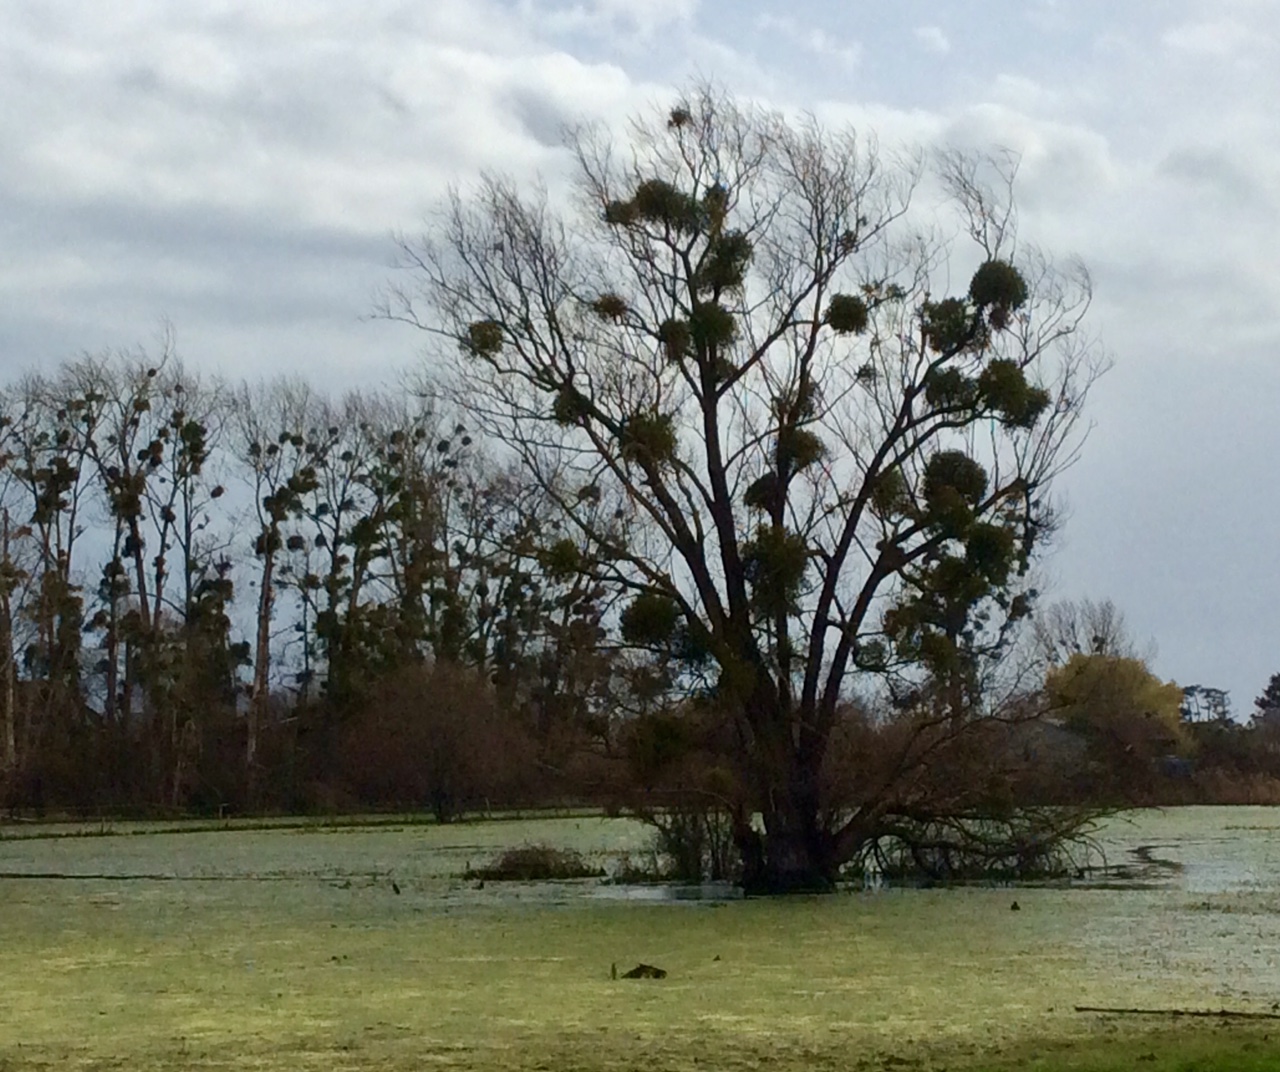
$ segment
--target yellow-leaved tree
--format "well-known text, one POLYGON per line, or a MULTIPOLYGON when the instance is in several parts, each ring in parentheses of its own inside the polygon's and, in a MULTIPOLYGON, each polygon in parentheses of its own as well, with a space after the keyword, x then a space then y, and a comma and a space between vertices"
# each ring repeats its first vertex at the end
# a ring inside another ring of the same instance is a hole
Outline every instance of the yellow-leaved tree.
POLYGON ((1094 790, 1130 798, 1142 795, 1161 758, 1187 754, 1192 741, 1180 718, 1181 688, 1173 682, 1162 682, 1140 658, 1076 653, 1060 666, 1052 667, 1046 676, 1045 690, 1052 709, 1063 721, 1065 727, 1086 739, 1090 775, 1094 790))

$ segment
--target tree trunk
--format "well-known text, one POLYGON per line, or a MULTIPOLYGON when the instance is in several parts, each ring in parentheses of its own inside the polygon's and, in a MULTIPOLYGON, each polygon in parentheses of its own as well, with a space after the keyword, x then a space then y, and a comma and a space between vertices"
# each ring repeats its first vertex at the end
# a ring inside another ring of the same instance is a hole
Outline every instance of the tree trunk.
POLYGON ((3 637, 0 642, 6 645, 0 651, 0 659, 3 659, 3 682, 0 688, 3 697, 4 717, 4 742, 3 773, 7 776, 13 774, 18 762, 16 724, 16 691, 14 658, 11 648, 11 631, 8 626, 9 618, 8 596, 6 596, 3 611, 3 637))
POLYGON ((3 754, 3 773, 6 779, 11 777, 17 766, 15 654, 13 650, 11 587, 13 568, 9 553, 10 547, 9 514, 7 508, 3 513, 3 562, 5 576, 0 588, 0 658, 3 662, 3 679, 0 690, 4 713, 3 754))
POLYGON ((105 657, 105 673, 104 720, 110 732, 115 733, 118 723, 123 721, 119 716, 119 673, 118 660, 119 654, 118 627, 113 599, 113 604, 109 612, 107 632, 104 639, 105 657))
POLYGON ((137 515, 132 515, 127 521, 137 588, 138 609, 142 633, 145 636, 150 633, 152 620, 150 600, 148 591, 143 538, 137 515))
POLYGON ((764 815, 763 856, 754 889, 746 885, 746 893, 779 894, 802 892, 826 893, 834 890, 839 866, 832 856, 830 840, 820 828, 816 810, 788 801, 781 806, 767 809, 764 815))
POLYGON ((783 894, 797 892, 829 892, 834 889, 840 861, 835 858, 834 841, 822 826, 817 783, 821 751, 813 747, 804 748, 792 737, 790 714, 780 709, 783 701, 770 690, 755 695, 755 745, 752 749, 759 806, 764 831, 736 838, 742 859, 744 889, 747 894, 783 894))
MULTIPOLYGON (((124 673, 121 691, 119 714, 122 726, 130 722, 133 714, 135 683, 137 673, 136 666, 137 655, 135 642, 131 634, 126 634, 124 641, 124 673)), ((126 727, 121 734, 129 732, 126 727)))
POLYGON ((250 797, 252 797, 259 729, 264 719, 269 693, 270 637, 270 626, 273 602, 274 553, 269 544, 265 552, 260 583, 260 596, 258 612, 253 687, 247 714, 246 767, 249 783, 250 797))

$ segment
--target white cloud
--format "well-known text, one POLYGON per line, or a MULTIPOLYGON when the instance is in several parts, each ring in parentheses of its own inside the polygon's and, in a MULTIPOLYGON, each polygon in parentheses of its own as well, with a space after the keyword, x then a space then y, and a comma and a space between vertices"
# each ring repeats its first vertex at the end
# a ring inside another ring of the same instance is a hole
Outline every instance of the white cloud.
POLYGON ((1002 73, 993 78, 990 88, 990 95, 994 102, 1022 112, 1042 114, 1059 110, 1066 101, 1065 95, 1057 89, 1048 88, 1042 83, 1026 76, 1002 73))
POLYGON ((822 122, 834 127, 847 125, 864 134, 874 137, 882 149, 890 152, 916 149, 937 143, 948 123, 946 116, 924 109, 901 109, 874 103, 851 103, 842 99, 824 99, 811 109, 822 122))
POLYGON ((1042 119, 1005 105, 989 103, 973 106, 956 115, 940 138, 942 143, 983 152, 994 148, 1011 151, 1019 158, 1018 191, 1026 209, 1059 215, 1085 210, 1091 199, 1104 193, 1118 174, 1106 136, 1088 126, 1042 119))
POLYGON ((202 32, 198 19, 142 17, 116 34, 77 29, 44 37, 28 54, 30 70, 10 79, 4 97, 16 103, 0 117, 0 133, 19 163, 11 177, 30 194, 85 199, 129 198, 151 207, 210 204, 356 228, 384 228, 441 190, 446 181, 493 165, 520 172, 553 165, 551 143, 557 124, 587 114, 611 114, 632 108, 642 89, 614 64, 584 62, 565 52, 500 34, 486 47, 458 22, 459 11, 480 6, 447 0, 408 20, 400 4, 371 5, 364 24, 303 24, 251 10, 235 31, 202 32))
POLYGON ((951 42, 943 30, 934 24, 917 27, 914 31, 914 35, 922 47, 933 54, 944 55, 951 51, 951 42))
POLYGON ((1165 31, 1161 39, 1165 47, 1175 52, 1206 57, 1227 58, 1242 52, 1250 51, 1261 43, 1255 29, 1239 21, 1228 19, 1186 23, 1174 26, 1165 31))
POLYGON ((698 6, 697 0, 595 0, 595 6, 610 17, 642 27, 646 26, 655 28, 673 23, 686 23, 692 21, 698 6))
POLYGON ((553 33, 589 33, 613 38, 615 46, 625 48, 637 38, 649 43, 659 31, 669 32, 676 27, 687 26, 692 23, 698 7, 698 0, 592 0, 567 6, 547 0, 521 0, 520 9, 544 30, 553 33))
POLYGON ((766 14, 757 18, 756 29, 762 33, 780 36, 792 44, 821 58, 835 61, 843 66, 851 68, 857 65, 862 56, 862 46, 858 41, 847 42, 839 40, 822 27, 802 22, 794 18, 766 14))
MULTIPOLYGON (((64 0, 0 12, 0 140, 0 232, 7 247, 27 251, 5 276, 0 303, 0 349, 10 371, 38 358, 131 343, 165 316, 177 323, 189 359, 235 372, 306 366, 349 381, 366 359, 370 328, 360 323, 388 270, 393 230, 414 227, 451 181, 468 181, 486 167, 523 175, 563 168, 555 140, 560 124, 587 116, 627 115, 656 90, 608 60, 581 59, 542 37, 536 19, 522 20, 498 0, 440 0, 428 5, 372 0, 357 11, 346 4, 314 2, 280 5, 229 3, 210 10, 138 0, 105 8, 64 0)), ((649 5, 611 3, 617 18, 648 18, 649 5)), ((383 364, 408 359, 418 340, 399 336, 400 357, 383 350, 383 364)), ((688 3, 669 3, 670 18, 693 9, 688 3)))

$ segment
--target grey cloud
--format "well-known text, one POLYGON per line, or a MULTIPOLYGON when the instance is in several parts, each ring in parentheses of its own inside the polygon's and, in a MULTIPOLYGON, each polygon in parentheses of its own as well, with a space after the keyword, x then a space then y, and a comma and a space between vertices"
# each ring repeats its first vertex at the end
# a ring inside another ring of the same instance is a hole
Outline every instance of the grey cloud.
POLYGON ((305 368, 340 337, 348 337, 337 349, 359 354, 353 343, 362 317, 370 311, 373 288, 387 275, 392 252, 390 237, 287 224, 265 216, 213 210, 186 213, 169 208, 151 211, 137 204, 104 203, 78 206, 51 217, 46 206, 0 201, 0 240, 9 248, 40 248, 40 256, 31 258, 30 279, 7 279, 0 305, 0 350, 5 375, 82 351, 125 346, 149 335, 166 318, 214 364, 250 375, 258 368, 248 356, 257 349, 259 333, 294 335, 288 349, 305 368), (212 333, 226 342, 224 353, 207 353, 201 341, 212 333), (77 270, 67 275, 59 266, 77 264, 77 270), (47 286, 46 278, 61 279, 56 287, 47 286))
POLYGON ((1258 205, 1270 200, 1264 189, 1256 170, 1247 168, 1238 163, 1228 150, 1213 150, 1202 147, 1183 147, 1170 152, 1159 165, 1160 174, 1189 183, 1201 190, 1207 190, 1239 206, 1243 203, 1258 205))
POLYGON ((191 207, 170 205, 151 206, 137 200, 113 197, 91 202, 51 204, 26 198, 0 196, 0 231, 8 240, 33 241, 73 250, 100 245, 128 245, 142 261, 172 250, 195 258, 231 257, 257 260, 265 256, 294 257, 329 260, 368 259, 385 245, 385 239, 332 227, 292 223, 270 214, 250 211, 237 211, 209 203, 191 207))
POLYGON ((530 89, 520 89, 510 95, 511 104, 517 118, 527 133, 540 144, 548 148, 557 149, 563 144, 564 129, 578 118, 565 113, 557 102, 549 99, 546 95, 530 89))
POLYGON ((999 104, 984 103, 960 113, 940 135, 939 142, 981 152, 1010 150, 1018 159, 1018 197, 1027 210, 1071 211, 1089 198, 1092 192, 1109 184, 1114 169, 1109 145, 1102 134, 1086 125, 1045 119, 999 104))

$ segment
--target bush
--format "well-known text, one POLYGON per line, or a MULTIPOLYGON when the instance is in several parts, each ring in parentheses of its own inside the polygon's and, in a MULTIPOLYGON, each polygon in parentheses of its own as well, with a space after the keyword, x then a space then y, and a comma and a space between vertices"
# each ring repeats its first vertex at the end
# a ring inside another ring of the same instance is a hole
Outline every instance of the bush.
POLYGON ((532 744, 516 719, 499 705, 488 682, 468 669, 442 662, 429 666, 408 666, 389 674, 369 690, 368 697, 344 727, 341 756, 343 786, 363 807, 430 808, 441 822, 450 821, 467 810, 500 806, 533 796, 534 757, 532 744))
POLYGON ((654 847, 656 854, 667 865, 662 869, 668 877, 678 882, 729 881, 738 879, 739 864, 729 814, 718 807, 684 804, 645 816, 655 828, 654 847))
POLYGON ((643 812, 643 819, 655 829, 648 848, 637 854, 622 853, 610 876, 610 881, 616 884, 637 885, 656 883, 692 884, 739 881, 740 867, 728 813, 717 807, 686 803, 666 810, 643 812))
POLYGON ((497 881, 546 881, 604 877, 605 873, 602 869, 590 866, 578 851, 555 848, 544 844, 521 846, 505 850, 489 864, 476 870, 468 869, 465 877, 497 881))

